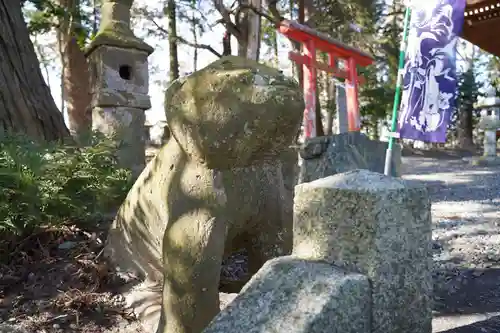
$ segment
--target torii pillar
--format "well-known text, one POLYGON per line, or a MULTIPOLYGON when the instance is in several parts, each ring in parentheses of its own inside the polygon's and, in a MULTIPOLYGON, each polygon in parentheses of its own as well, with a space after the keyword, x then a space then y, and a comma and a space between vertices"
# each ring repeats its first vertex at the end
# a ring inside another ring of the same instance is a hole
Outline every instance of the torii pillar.
POLYGON ((279 32, 290 39, 300 43, 303 45, 304 54, 299 54, 293 51, 289 52, 289 59, 298 64, 303 65, 304 81, 304 96, 306 106, 304 112, 304 133, 306 138, 317 137, 315 114, 316 116, 316 82, 317 70, 322 70, 331 74, 336 77, 345 79, 347 106, 348 127, 349 131, 360 131, 360 118, 358 96, 358 86, 363 80, 358 75, 357 70, 357 66, 364 67, 370 65, 374 62, 374 58, 370 55, 359 50, 348 46, 339 42, 325 34, 319 32, 307 26, 293 21, 283 20, 278 25, 279 32), (317 61, 316 56, 317 49, 328 54, 329 60, 328 64, 317 61), (342 70, 336 67, 335 58, 343 61, 346 69, 342 70))

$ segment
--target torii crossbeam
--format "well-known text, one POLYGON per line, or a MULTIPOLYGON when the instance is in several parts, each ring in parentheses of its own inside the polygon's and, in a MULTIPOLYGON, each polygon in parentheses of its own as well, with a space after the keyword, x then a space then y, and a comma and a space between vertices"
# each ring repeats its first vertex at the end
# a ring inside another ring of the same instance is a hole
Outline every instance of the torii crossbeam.
POLYGON ((348 123, 349 131, 360 131, 360 118, 358 96, 358 84, 362 83, 362 78, 358 76, 356 65, 364 67, 371 64, 375 61, 372 56, 355 48, 351 47, 339 42, 327 35, 302 24, 293 21, 283 20, 278 24, 277 28, 279 32, 290 39, 303 44, 303 54, 291 51, 289 53, 289 59, 298 64, 303 65, 304 79, 304 94, 306 107, 304 113, 304 133, 306 138, 317 136, 315 113, 316 105, 316 93, 317 89, 316 84, 317 70, 321 70, 329 73, 336 77, 345 79, 347 103, 348 123), (317 61, 316 56, 317 49, 328 54, 328 64, 317 61), (336 66, 335 59, 339 59, 345 63, 343 67, 347 70, 341 70, 336 66))

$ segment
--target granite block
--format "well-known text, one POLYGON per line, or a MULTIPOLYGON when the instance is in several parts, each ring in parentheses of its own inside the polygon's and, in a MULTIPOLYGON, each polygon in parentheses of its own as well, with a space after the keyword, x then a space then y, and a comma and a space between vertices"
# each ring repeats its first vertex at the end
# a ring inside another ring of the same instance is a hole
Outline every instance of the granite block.
POLYGON ((346 272, 324 262, 299 259, 289 256, 269 260, 245 286, 237 297, 220 312, 203 332, 208 333, 314 333, 368 333, 370 329, 370 309, 371 299, 369 282, 367 278, 360 274, 346 272))
POLYGON ((372 285, 372 315, 373 321, 372 332, 381 333, 431 333, 431 294, 432 290, 431 269, 432 265, 431 242, 431 221, 430 200, 425 186, 419 183, 390 177, 366 170, 355 170, 345 173, 336 175, 297 185, 295 189, 294 210, 294 245, 293 254, 300 258, 312 260, 323 260, 349 271, 364 274, 369 277, 372 285))
MULTIPOLYGON (((300 155, 303 159, 299 178, 299 183, 307 182, 340 173, 358 169, 365 169, 376 172, 384 173, 385 158, 387 146, 387 142, 372 140, 365 135, 359 132, 348 132, 336 135, 313 138, 307 140, 300 150, 300 155)), ((393 148, 392 176, 397 177, 401 177, 401 147, 396 144, 393 148)))

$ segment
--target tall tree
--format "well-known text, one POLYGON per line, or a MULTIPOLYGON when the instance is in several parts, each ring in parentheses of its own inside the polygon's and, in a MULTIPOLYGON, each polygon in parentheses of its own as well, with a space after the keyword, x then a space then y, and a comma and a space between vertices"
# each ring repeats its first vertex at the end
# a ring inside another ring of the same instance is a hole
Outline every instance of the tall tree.
POLYGON ((477 59, 477 49, 478 48, 464 41, 467 54, 466 58, 464 59, 465 68, 459 75, 458 97, 456 111, 457 120, 456 127, 457 132, 458 146, 463 149, 472 149, 474 144, 473 139, 474 115, 474 105, 477 100, 479 88, 479 85, 476 80, 475 70, 476 72, 475 63, 477 59))
POLYGON ((166 13, 168 20, 168 32, 169 54, 169 74, 170 82, 172 82, 178 78, 179 78, 179 63, 177 45, 178 38, 177 37, 176 7, 176 0, 168 0, 166 9, 166 13))
MULTIPOLYGON (((253 10, 247 10, 243 12, 242 17, 240 21, 240 27, 241 31, 244 35, 242 39, 247 43, 243 43, 239 42, 239 48, 238 53, 241 55, 246 54, 247 58, 255 60, 259 60, 260 51, 261 33, 261 16, 253 10)), ((261 11, 262 7, 262 0, 242 0, 242 3, 256 9, 256 10, 261 11)))
POLYGON ((171 49, 175 50, 178 45, 185 45, 197 49, 203 49, 208 51, 218 57, 222 57, 222 53, 216 50, 217 47, 212 47, 211 45, 199 43, 198 37, 202 35, 211 25, 208 18, 214 10, 201 5, 205 3, 201 0, 178 0, 176 1, 166 0, 164 10, 149 9, 148 6, 135 7, 135 16, 143 18, 147 22, 152 24, 147 24, 145 28, 149 36, 153 36, 162 39, 168 39, 170 45, 172 42, 171 49), (192 38, 183 36, 177 29, 173 29, 170 24, 177 26, 178 21, 187 21, 191 27, 192 38), (174 20, 170 20, 170 8, 174 8, 175 14, 174 20), (165 28, 160 21, 167 15, 168 23, 165 28), (169 31, 176 32, 172 36, 169 31))
POLYGON ((22 15, 21 2, 17 1, 0 0, 0 116, 0 121, 3 131, 12 132, 18 132, 26 134, 34 139, 43 140, 61 140, 69 135, 62 115, 59 111, 53 99, 50 91, 43 78, 33 44, 30 39, 29 32, 22 15))
POLYGON ((490 84, 495 88, 496 93, 500 98, 500 57, 494 56, 490 56, 489 59, 487 66, 488 74, 488 79, 490 80, 490 84))
POLYGON ((249 58, 257 61, 259 58, 261 35, 261 28, 262 4, 262 0, 241 0, 235 1, 232 8, 227 7, 222 0, 213 0, 214 6, 221 16, 221 21, 226 28, 227 32, 225 37, 230 36, 235 37, 238 43, 238 56, 249 58))
MULTIPOLYGON (((200 27, 200 23, 196 15, 196 11, 192 10, 190 15, 188 19, 190 26, 191 31, 193 40, 193 43, 198 44, 199 33, 200 27)), ((194 48, 193 53, 193 71, 197 71, 198 63, 199 52, 198 48, 194 48)), ((197 8, 199 5, 199 0, 191 0, 193 8, 197 8)))
POLYGON ((81 15, 80 0, 58 0, 58 6, 62 9, 61 14, 57 18, 58 23, 56 29, 60 55, 62 66, 62 94, 63 98, 66 103, 66 109, 68 117, 68 126, 71 134, 75 137, 87 134, 91 129, 92 119, 90 104, 91 103, 90 80, 87 60, 82 49, 84 46, 86 34, 82 32, 82 22, 81 15))

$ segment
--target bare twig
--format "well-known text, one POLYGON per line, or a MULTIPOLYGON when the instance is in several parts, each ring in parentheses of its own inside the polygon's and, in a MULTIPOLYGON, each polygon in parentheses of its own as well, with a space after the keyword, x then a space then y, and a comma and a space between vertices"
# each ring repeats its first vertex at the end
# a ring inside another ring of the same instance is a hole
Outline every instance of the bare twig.
MULTIPOLYGON (((186 3, 179 1, 175 4, 180 8, 183 7, 187 7, 187 10, 193 12, 197 13, 200 17, 201 20, 208 21, 209 19, 202 10, 198 8, 198 6, 192 3, 186 3)), ((161 16, 157 16, 157 18, 163 17, 161 16)))
POLYGON ((104 250, 104 246, 96 256, 94 259, 94 261, 98 261, 96 260, 100 258, 99 257, 103 254, 104 250))
MULTIPOLYGON (((177 35, 176 40, 179 42, 188 46, 200 49, 204 49, 209 51, 213 54, 220 58, 222 55, 211 46, 210 45, 194 43, 189 41, 182 37, 178 36, 177 35)), ((163 33, 168 35, 168 31, 157 23, 153 18, 150 18, 150 20, 157 28, 159 30, 163 33)))

